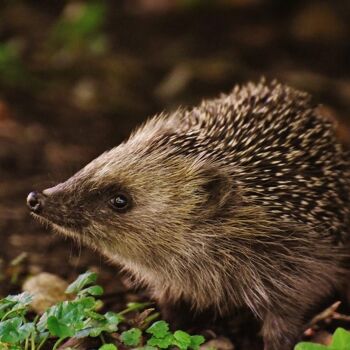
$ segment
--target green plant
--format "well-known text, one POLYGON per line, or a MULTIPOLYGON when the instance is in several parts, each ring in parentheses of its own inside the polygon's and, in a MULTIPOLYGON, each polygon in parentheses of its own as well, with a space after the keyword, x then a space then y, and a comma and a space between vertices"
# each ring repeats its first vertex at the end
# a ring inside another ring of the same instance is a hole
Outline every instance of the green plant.
POLYGON ((104 1, 89 0, 89 1, 69 5, 55 24, 52 30, 50 37, 51 44, 56 48, 60 48, 71 52, 80 51, 89 52, 97 54, 105 52, 106 46, 106 38, 102 30, 104 25, 107 10, 104 1))
POLYGON ((110 312, 101 313, 102 301, 95 298, 104 294, 101 286, 95 284, 98 275, 91 272, 86 272, 78 277, 73 283, 68 286, 66 293, 75 295, 75 299, 60 302, 48 308, 42 316, 37 316, 30 320, 27 316, 28 308, 33 298, 26 292, 18 295, 6 297, 0 301, 0 349, 15 350, 38 350, 47 348, 51 343, 51 349, 55 350, 68 338, 100 337, 102 345, 99 350, 117 350, 117 345, 122 343, 124 347, 137 347, 144 350, 165 349, 175 346, 182 350, 197 350, 204 341, 203 336, 192 336, 185 332, 179 330, 173 333, 169 331, 169 325, 164 321, 156 321, 148 327, 149 324, 159 313, 152 313, 153 309, 144 310, 149 306, 149 303, 129 303, 126 309, 118 313, 110 312), (121 322, 127 323, 126 315, 137 311, 147 310, 147 318, 142 322, 144 326, 132 327, 118 334, 118 327, 121 322), (112 341, 108 343, 104 340, 108 336, 112 341))
POLYGON ((335 332, 333 336, 332 343, 328 346, 323 345, 309 342, 302 342, 298 344, 295 348, 295 350, 350 350, 350 332, 342 328, 338 328, 335 332))
POLYGON ((175 346, 182 350, 190 349, 194 350, 198 350, 200 345, 204 342, 204 337, 196 335, 192 336, 185 332, 180 330, 178 330, 173 333, 169 332, 169 325, 164 321, 157 321, 150 326, 145 332, 151 334, 151 337, 147 340, 147 345, 163 349, 167 349, 171 346, 175 346))
POLYGON ((7 86, 13 87, 22 86, 26 84, 27 80, 31 78, 22 61, 20 51, 20 46, 18 42, 12 41, 8 41, 6 42, 0 42, 0 83, 4 84, 7 86))

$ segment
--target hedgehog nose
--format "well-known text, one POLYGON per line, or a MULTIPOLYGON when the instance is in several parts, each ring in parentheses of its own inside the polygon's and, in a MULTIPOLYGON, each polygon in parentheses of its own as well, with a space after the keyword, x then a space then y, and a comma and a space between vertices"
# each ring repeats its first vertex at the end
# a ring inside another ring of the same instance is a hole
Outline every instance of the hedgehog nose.
POLYGON ((43 208, 44 203, 44 199, 42 195, 40 193, 33 191, 32 193, 31 191, 27 197, 27 205, 31 211, 35 213, 39 213, 43 208))

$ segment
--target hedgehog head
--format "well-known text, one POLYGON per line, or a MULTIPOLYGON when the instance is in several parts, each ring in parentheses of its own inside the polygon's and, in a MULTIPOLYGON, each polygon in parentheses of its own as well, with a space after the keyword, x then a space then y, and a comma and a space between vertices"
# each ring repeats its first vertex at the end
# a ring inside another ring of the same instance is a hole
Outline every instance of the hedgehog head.
POLYGON ((190 250, 185 247, 192 243, 188 232, 193 232, 206 222, 223 217, 223 209, 231 199, 232 180, 225 168, 196 156, 183 155, 178 152, 180 145, 174 146, 171 140, 175 136, 170 129, 162 130, 156 129, 160 119, 149 123, 133 135, 128 141, 98 157, 66 181, 43 191, 40 195, 41 207, 33 215, 49 223, 59 232, 95 247, 116 261, 126 261, 139 262, 146 265, 158 264, 161 257, 183 253, 188 254, 190 250))

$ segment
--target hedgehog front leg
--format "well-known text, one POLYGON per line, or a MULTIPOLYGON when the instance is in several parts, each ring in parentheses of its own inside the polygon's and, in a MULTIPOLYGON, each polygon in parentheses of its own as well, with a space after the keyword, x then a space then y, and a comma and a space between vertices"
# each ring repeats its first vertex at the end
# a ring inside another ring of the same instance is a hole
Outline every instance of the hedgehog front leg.
POLYGON ((266 315, 263 324, 261 332, 263 337, 264 343, 264 350, 292 350, 295 344, 298 340, 303 326, 303 321, 300 320, 298 316, 294 315, 284 315, 269 311, 266 315))
POLYGON ((174 329, 184 328, 185 329, 191 327, 193 322, 193 316, 190 310, 190 306, 183 302, 178 302, 175 304, 171 304, 168 302, 164 303, 160 303, 160 308, 163 319, 170 323, 171 327, 174 329))
POLYGON ((214 313, 212 309, 207 309, 200 312, 194 312, 192 308, 190 303, 182 300, 180 300, 175 303, 169 303, 169 301, 163 302, 158 303, 163 318, 170 323, 172 329, 185 329, 196 328, 200 327, 201 329, 206 327, 213 322, 213 313, 214 313))

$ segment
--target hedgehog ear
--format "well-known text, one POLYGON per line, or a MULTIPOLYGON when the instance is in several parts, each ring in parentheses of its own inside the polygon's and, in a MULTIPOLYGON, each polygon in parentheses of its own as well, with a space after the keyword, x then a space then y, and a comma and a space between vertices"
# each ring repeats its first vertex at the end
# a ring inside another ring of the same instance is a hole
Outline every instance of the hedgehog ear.
POLYGON ((206 195, 206 199, 203 205, 204 212, 207 212, 208 216, 212 217, 219 212, 221 212, 230 199, 232 195, 233 182, 231 176, 224 171, 215 168, 205 169, 205 178, 206 180, 202 187, 206 195))

